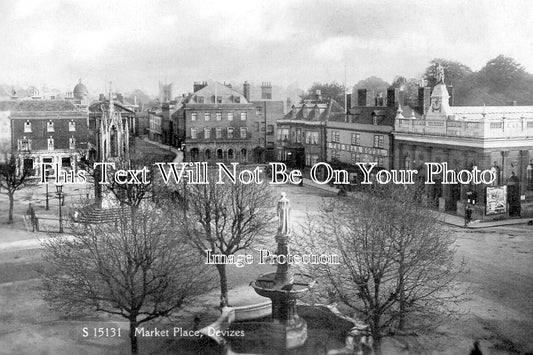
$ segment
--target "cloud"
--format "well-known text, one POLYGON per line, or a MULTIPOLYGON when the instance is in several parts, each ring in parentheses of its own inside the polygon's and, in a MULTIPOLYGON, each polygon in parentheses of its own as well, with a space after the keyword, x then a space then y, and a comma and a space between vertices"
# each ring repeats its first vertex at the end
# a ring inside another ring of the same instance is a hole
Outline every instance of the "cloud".
POLYGON ((3 34, 3 54, 0 58, 0 76, 9 84, 48 86, 71 90, 80 75, 92 93, 105 92, 110 81, 124 92, 139 88, 155 94, 159 79, 173 81, 177 92, 190 91, 193 81, 212 79, 223 81, 268 81, 282 85, 298 82, 304 89, 313 82, 343 81, 346 64, 349 84, 374 75, 390 81, 396 75, 418 77, 432 58, 441 57, 459 61, 476 69, 501 53, 511 56, 533 72, 533 24, 528 17, 533 11, 533 2, 524 1, 476 0, 465 2, 443 0, 438 2, 417 0, 401 1, 386 0, 336 1, 172 1, 111 1, 23 0, 15 2, 0 2, 0 10, 6 20, 0 23, 0 30, 3 34))

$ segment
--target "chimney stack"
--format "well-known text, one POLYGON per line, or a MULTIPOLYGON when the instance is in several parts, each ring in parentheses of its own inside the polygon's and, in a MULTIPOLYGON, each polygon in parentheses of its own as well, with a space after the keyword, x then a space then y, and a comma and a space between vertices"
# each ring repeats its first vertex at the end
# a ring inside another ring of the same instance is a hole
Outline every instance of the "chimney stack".
POLYGON ((247 101, 250 101, 250 83, 249 85, 248 81, 245 81, 243 85, 243 94, 247 101))
POLYGON ((352 94, 346 94, 346 112, 348 113, 352 106, 352 94))
POLYGON ((367 89, 358 89, 357 92, 358 97, 357 102, 357 106, 363 107, 366 106, 367 100, 367 89))
POLYGON ((418 104, 417 106, 418 108, 422 114, 426 114, 428 110, 430 105, 430 101, 431 89, 428 87, 420 87, 418 90, 418 104))
POLYGON ((207 82, 203 81, 204 82, 194 82, 193 89, 193 93, 198 91, 207 86, 207 82))
POLYGON ((107 98, 105 98, 105 94, 99 94, 99 101, 103 101, 107 98))
POLYGON ((292 106, 292 102, 290 97, 287 97, 286 102, 287 111, 285 112, 289 112, 291 110, 292 106))
POLYGON ((272 86, 270 82, 263 82, 261 86, 261 99, 266 100, 271 100, 272 98, 272 86))
POLYGON ((450 82, 450 86, 448 87, 447 87, 450 98, 449 99, 449 104, 450 106, 454 106, 454 89, 452 84, 450 82))
POLYGON ((393 109, 396 105, 396 99, 395 90, 394 88, 390 88, 388 89, 387 90, 387 101, 386 106, 389 107, 393 107, 393 109))
POLYGON ((384 106, 383 97, 383 95, 380 91, 375 98, 375 106, 380 107, 380 106, 384 106))

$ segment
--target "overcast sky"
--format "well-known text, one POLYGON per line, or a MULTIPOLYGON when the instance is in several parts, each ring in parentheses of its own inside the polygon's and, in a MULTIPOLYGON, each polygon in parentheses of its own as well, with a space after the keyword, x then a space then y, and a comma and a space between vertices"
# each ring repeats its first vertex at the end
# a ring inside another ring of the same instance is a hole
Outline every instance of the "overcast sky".
POLYGON ((439 57, 459 61, 478 71, 488 60, 502 54, 513 57, 533 73, 533 1, 488 0, 392 1, 251 1, 136 1, 92 0, 88 1, 34 0, 0 1, 1 31, 0 84, 47 86, 65 90, 72 89, 80 77, 93 95, 106 90, 111 80, 115 89, 126 92, 139 88, 150 94, 157 94, 158 80, 173 82, 176 94, 191 90, 193 82, 203 80, 269 82, 284 86, 295 83, 305 90, 313 82, 344 81, 345 65, 349 86, 374 74, 390 82, 398 74, 409 77, 419 77, 432 58, 439 57))

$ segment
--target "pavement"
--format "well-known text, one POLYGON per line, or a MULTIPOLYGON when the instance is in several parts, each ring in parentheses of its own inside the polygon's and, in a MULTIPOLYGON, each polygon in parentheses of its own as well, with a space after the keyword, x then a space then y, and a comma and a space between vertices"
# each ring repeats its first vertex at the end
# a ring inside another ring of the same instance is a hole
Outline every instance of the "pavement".
MULTIPOLYGON (((494 221, 489 221, 473 220, 465 227, 465 222, 463 217, 452 214, 439 211, 433 211, 436 213, 437 217, 441 223, 463 228, 472 229, 490 228, 495 227, 522 224, 526 224, 531 221, 533 221, 533 218, 513 218, 494 221)), ((339 191, 338 187, 334 187, 327 184, 319 184, 309 179, 304 179, 304 184, 305 186, 324 191, 329 192, 336 195, 339 191)))

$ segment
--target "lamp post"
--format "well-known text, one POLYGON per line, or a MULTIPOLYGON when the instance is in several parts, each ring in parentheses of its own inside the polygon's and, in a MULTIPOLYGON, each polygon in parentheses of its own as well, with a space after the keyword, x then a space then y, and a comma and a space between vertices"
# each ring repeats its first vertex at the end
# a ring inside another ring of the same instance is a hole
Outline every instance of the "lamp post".
POLYGON ((48 168, 45 172, 46 182, 45 187, 46 185, 46 203, 45 210, 49 210, 49 197, 48 182, 49 176, 49 172, 48 168))
POLYGON ((56 186, 56 191, 58 196, 59 204, 59 233, 63 233, 62 218, 62 197, 63 195, 62 190, 63 186, 61 183, 57 183, 56 186))

